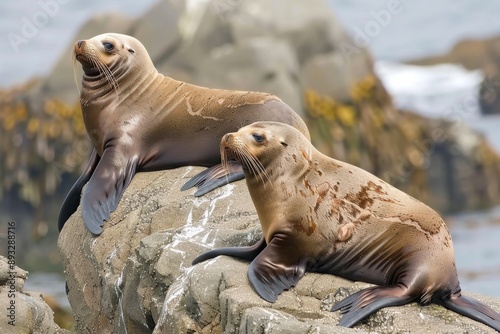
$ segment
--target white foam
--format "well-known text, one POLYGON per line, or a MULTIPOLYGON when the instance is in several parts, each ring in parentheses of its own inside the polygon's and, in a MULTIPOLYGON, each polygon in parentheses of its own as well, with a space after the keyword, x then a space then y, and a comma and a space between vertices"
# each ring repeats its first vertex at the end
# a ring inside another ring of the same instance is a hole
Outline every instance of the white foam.
POLYGON ((478 70, 469 71, 461 66, 452 64, 442 64, 430 66, 420 66, 380 61, 375 63, 375 70, 386 88, 393 97, 397 108, 414 110, 429 117, 445 117, 455 107, 462 103, 468 108, 473 108, 472 113, 477 116, 479 112, 477 105, 478 88, 483 78, 482 71, 478 70))
POLYGON ((479 88, 484 77, 483 73, 478 70, 469 71, 461 66, 453 64, 442 64, 430 66, 420 66, 380 61, 375 63, 375 70, 386 88, 393 98, 396 107, 417 112, 427 117, 448 119, 461 126, 466 125, 484 134, 489 143, 500 153, 500 115, 486 116, 481 115, 478 102, 479 88))

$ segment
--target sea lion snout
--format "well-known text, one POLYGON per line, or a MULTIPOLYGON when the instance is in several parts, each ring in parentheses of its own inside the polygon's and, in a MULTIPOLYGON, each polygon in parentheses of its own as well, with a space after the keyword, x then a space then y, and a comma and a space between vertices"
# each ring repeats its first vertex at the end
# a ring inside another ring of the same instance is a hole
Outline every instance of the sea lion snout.
POLYGON ((230 134, 226 134, 225 136, 225 140, 227 143, 232 136, 232 133, 228 133, 230 134))
POLYGON ((82 61, 86 62, 86 50, 85 52, 86 46, 86 41, 84 40, 77 40, 79 41, 75 42, 73 50, 74 55, 79 62, 83 64, 82 61))
POLYGON ((86 46, 87 42, 86 40, 77 40, 79 41, 75 42, 73 50, 76 55, 81 54, 83 54, 85 51, 86 46))

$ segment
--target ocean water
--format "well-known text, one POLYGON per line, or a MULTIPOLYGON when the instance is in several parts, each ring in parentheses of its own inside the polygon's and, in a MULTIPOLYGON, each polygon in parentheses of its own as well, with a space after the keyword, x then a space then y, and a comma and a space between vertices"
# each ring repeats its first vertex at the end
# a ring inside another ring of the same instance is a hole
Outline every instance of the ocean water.
POLYGON ((500 297, 500 275, 499 246, 498 241, 500 238, 500 206, 495 208, 481 212, 472 212, 451 216, 446 219, 451 232, 455 253, 456 262, 462 289, 468 291, 500 297))
POLYGON ((65 286, 66 282, 64 276, 60 274, 54 273, 32 272, 34 273, 29 273, 28 278, 25 282, 24 291, 39 292, 44 295, 48 295, 54 297, 59 301, 59 305, 66 310, 70 310, 71 308, 69 301, 66 295, 65 286))
MULTIPOLYGON (((354 46, 359 48, 368 47, 374 56, 376 63, 376 70, 399 107, 411 109, 430 117, 447 117, 463 122, 482 132, 500 153, 500 116, 480 116, 477 106, 477 91, 483 75, 480 71, 468 71, 456 65, 446 64, 428 68, 404 65, 401 61, 445 52, 460 40, 467 38, 483 38, 500 34, 500 0, 443 0, 439 2, 428 0, 328 0, 338 17, 357 42, 354 46)), ((64 0, 19 0, 0 2, 0 88, 24 82, 30 78, 48 73, 61 53, 74 41, 74 35, 85 21, 93 15, 104 12, 117 11, 130 16, 140 15, 154 4, 156 0, 133 1, 129 0, 88 1, 64 0)), ((464 290, 500 297, 500 248, 497 243, 500 238, 500 208, 480 212, 459 214, 448 218, 455 247, 457 266, 464 290)), ((64 300, 61 290, 51 292, 49 281, 54 282, 56 278, 34 273, 28 281, 30 289, 55 294, 64 300)), ((58 280, 64 290, 64 277, 58 280)))

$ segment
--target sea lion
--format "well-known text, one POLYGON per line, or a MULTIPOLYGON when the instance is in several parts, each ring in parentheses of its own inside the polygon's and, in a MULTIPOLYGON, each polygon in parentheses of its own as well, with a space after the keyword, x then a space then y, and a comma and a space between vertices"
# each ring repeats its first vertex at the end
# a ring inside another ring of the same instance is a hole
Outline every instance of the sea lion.
POLYGON ((81 64, 84 72, 80 97, 84 122, 94 149, 86 169, 67 195, 60 212, 58 223, 60 231, 70 215, 76 211, 83 186, 88 182, 82 197, 82 209, 84 222, 90 231, 98 236, 102 231, 103 221, 109 219, 110 212, 114 211, 124 191, 136 172, 168 169, 190 165, 211 167, 194 178, 184 186, 183 190, 193 186, 200 186, 196 195, 201 195, 219 186, 245 177, 238 163, 228 170, 223 170, 220 165, 219 141, 222 135, 259 120, 275 121, 290 124, 309 137, 308 129, 299 115, 277 97, 266 93, 212 89, 201 87, 178 81, 157 72, 145 48, 136 38, 121 34, 107 33, 85 40, 77 41, 74 45, 74 56, 81 64))
POLYGON ((219 255, 230 255, 251 261, 248 271, 249 280, 258 294, 267 301, 274 302, 282 291, 296 285, 306 271, 332 274, 355 281, 362 281, 378 285, 355 293, 335 305, 331 311, 339 310, 343 316, 338 323, 342 326, 351 327, 381 308, 402 305, 416 301, 422 304, 436 303, 465 316, 472 318, 500 331, 500 314, 478 301, 462 295, 457 274, 451 237, 446 225, 437 213, 424 204, 366 171, 346 163, 327 157, 315 149, 306 137, 289 125, 272 122, 257 122, 242 128, 238 132, 226 134, 221 141, 222 164, 230 157, 242 163, 247 185, 262 226, 263 238, 253 247, 231 247, 212 250, 196 258, 193 265, 219 255))

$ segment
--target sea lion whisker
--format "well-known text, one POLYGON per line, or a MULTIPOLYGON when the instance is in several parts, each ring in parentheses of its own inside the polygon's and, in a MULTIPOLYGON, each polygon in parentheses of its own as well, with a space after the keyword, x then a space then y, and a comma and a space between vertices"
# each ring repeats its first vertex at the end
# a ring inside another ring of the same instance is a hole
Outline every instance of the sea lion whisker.
POLYGON ((248 163, 252 166, 252 168, 254 175, 259 176, 265 187, 266 185, 266 179, 272 186, 272 183, 264 167, 260 161, 254 156, 245 144, 241 148, 247 158, 248 163))
POLYGON ((259 160, 254 157, 251 158, 253 165, 254 163, 255 168, 257 171, 257 173, 265 187, 267 182, 266 181, 266 180, 270 182, 268 183, 271 183, 269 178, 266 172, 263 168, 259 160))
POLYGON ((238 158, 242 163, 242 164, 246 166, 253 175, 258 175, 258 173, 255 169, 254 166, 250 160, 245 152, 238 149, 236 152, 235 152, 238 157, 238 158))
POLYGON ((253 154, 251 152, 247 145, 245 144, 242 149, 243 149, 247 152, 248 156, 252 159, 253 163, 258 171, 258 173, 261 178, 263 183, 265 184, 265 180, 263 179, 261 174, 263 174, 269 183, 272 185, 271 179, 270 178, 266 170, 258 158, 253 154))
POLYGON ((242 165, 247 167, 252 174, 256 175, 256 173, 252 165, 244 152, 242 152, 239 148, 235 150, 234 153, 238 161, 239 159, 242 164, 242 165))
POLYGON ((227 172, 228 170, 227 153, 226 155, 225 149, 221 149, 221 163, 223 170, 227 172))
POLYGON ((229 167, 229 163, 226 150, 225 149, 221 149, 221 163, 222 167, 225 172, 225 176, 226 182, 230 183, 229 182, 229 171, 230 171, 229 167))
MULTIPOLYGON (((91 63, 93 67, 97 69, 98 73, 102 76, 103 74, 104 76, 106 75, 103 71, 101 67, 101 65, 98 60, 93 54, 89 53, 88 55, 88 59, 90 63, 91 63)), ((106 80, 107 82, 107 77, 106 80)), ((100 77, 99 79, 101 79, 100 77)))
POLYGON ((118 84, 115 78, 113 73, 110 70, 106 64, 104 64, 98 57, 98 62, 100 65, 100 67, 108 82, 113 88, 113 89, 118 96, 118 84))
POLYGON ((90 53, 89 58, 96 68, 98 68, 99 72, 105 77, 107 84, 111 86, 115 92, 118 97, 118 91, 119 87, 117 82, 113 74, 106 64, 104 63, 98 54, 94 53, 90 53))
POLYGON ((266 171, 265 170, 259 160, 254 157, 251 157, 252 164, 254 165, 256 170, 257 170, 257 174, 260 178, 265 187, 267 182, 266 181, 266 180, 272 185, 266 171))
POLYGON ((77 62, 76 55, 74 52, 72 56, 73 64, 73 68, 74 80, 79 96, 81 93, 78 82, 77 75, 77 62))
POLYGON ((100 62, 103 66, 103 68, 107 75, 107 77, 113 87, 116 94, 118 95, 119 84, 118 83, 114 75, 114 74, 104 62, 100 62))

